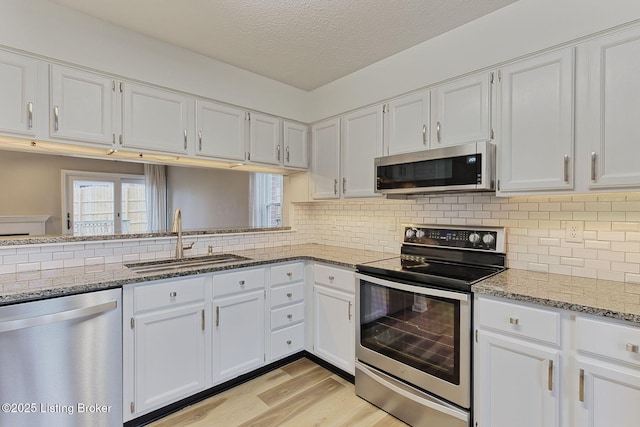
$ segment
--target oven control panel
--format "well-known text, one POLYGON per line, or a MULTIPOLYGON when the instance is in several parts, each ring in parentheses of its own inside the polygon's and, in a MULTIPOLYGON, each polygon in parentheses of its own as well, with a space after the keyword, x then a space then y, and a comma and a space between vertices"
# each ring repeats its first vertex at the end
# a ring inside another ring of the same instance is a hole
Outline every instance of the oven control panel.
POLYGON ((408 244, 426 246, 434 246, 503 252, 499 249, 503 247, 503 230, 498 229, 480 228, 475 229, 473 228, 438 228, 423 226, 404 226, 403 243, 408 244))

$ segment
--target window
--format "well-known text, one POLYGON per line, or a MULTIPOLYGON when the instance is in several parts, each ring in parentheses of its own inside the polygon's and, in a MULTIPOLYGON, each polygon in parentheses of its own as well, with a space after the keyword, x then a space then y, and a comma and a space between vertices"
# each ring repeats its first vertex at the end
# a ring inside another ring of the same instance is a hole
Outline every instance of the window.
POLYGON ((82 236, 121 233, 144 233, 147 229, 147 221, 144 177, 135 175, 128 175, 62 170, 63 186, 63 219, 64 223, 63 228, 65 233, 82 236))
POLYGON ((282 195, 283 179, 282 175, 277 174, 259 173, 253 173, 251 180, 251 190, 252 196, 251 200, 252 212, 252 226, 257 227, 277 227, 282 226, 282 195))

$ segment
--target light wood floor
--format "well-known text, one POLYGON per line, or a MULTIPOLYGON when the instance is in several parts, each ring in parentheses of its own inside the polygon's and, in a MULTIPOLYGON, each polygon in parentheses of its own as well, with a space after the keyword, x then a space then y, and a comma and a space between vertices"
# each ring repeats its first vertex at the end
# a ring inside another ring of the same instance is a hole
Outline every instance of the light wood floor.
POLYGON ((270 426, 299 427, 314 426, 347 427, 405 427, 405 424, 355 395, 354 385, 307 359, 301 359, 292 363, 177 412, 149 425, 153 427, 174 427, 178 426, 203 427, 266 427, 270 426))

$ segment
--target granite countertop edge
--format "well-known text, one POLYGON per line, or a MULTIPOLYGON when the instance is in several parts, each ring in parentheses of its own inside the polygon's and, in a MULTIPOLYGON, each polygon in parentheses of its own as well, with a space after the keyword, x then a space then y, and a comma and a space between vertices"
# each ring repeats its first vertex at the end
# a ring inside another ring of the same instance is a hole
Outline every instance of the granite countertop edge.
MULTIPOLYGON (((124 287, 130 284, 190 276, 198 274, 204 274, 285 262, 298 261, 310 261, 319 262, 355 270, 356 264, 315 255, 301 254, 297 255, 274 256, 267 259, 251 259, 228 263, 216 266, 186 268, 182 270, 151 274, 139 274, 133 273, 128 277, 93 281, 87 278, 87 283, 75 285, 37 289, 32 291, 19 292, 0 295, 0 306, 9 305, 71 295, 124 287)), ((318 245, 317 249, 328 248, 328 246, 318 245)), ((382 258, 390 254, 379 253, 382 258)), ((249 251, 238 251, 238 255, 249 251)), ((122 263, 122 270, 126 272, 126 268, 122 263)), ((344 250, 346 248, 338 248, 344 250)))
MULTIPOLYGON (((565 301, 560 299, 548 298, 533 295, 525 291, 514 291, 505 289, 504 282, 504 278, 509 272, 514 273, 531 273, 524 270, 505 270, 505 271, 485 280, 479 282, 472 286, 472 292, 477 295, 484 295, 522 302, 544 307, 559 309, 584 314, 630 322, 640 325, 640 314, 594 306, 594 305, 565 301)), ((592 281, 596 280, 572 276, 545 274, 551 278, 557 277, 564 279, 569 279, 576 283, 583 281, 592 281)), ((615 282, 624 288, 625 282, 615 282)))

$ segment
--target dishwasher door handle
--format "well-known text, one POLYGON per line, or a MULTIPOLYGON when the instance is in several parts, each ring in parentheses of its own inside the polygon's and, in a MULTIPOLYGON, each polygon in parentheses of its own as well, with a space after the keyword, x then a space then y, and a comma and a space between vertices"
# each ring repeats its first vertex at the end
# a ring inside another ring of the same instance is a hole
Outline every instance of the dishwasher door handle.
POLYGON ((117 301, 113 300, 102 304, 65 311, 57 312, 34 317, 30 317, 4 322, 0 322, 0 333, 5 332, 39 326, 93 315, 102 313, 117 308, 117 301))

